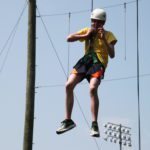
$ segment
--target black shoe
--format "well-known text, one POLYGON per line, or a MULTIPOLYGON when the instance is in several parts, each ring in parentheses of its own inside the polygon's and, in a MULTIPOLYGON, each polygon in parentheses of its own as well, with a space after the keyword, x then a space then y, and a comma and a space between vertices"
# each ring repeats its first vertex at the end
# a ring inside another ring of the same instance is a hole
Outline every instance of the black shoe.
POLYGON ((99 129, 98 124, 95 120, 94 122, 93 120, 91 128, 90 135, 94 137, 100 137, 99 129))
POLYGON ((60 128, 58 128, 56 132, 57 134, 61 134, 69 130, 73 129, 76 125, 73 121, 74 120, 69 119, 65 119, 65 120, 61 122, 61 124, 60 128))

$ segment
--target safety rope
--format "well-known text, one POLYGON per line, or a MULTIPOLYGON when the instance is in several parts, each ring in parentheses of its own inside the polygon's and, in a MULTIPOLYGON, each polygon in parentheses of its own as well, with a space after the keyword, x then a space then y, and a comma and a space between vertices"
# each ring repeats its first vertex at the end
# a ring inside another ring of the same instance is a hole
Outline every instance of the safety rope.
POLYGON ((125 50, 124 57, 125 61, 126 59, 126 3, 124 3, 124 50, 125 48, 124 52, 125 50))

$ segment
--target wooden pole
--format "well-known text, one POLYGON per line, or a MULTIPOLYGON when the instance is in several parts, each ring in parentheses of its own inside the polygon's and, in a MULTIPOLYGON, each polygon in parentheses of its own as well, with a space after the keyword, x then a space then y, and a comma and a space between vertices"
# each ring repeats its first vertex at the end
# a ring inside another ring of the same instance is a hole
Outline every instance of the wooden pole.
POLYGON ((33 139, 33 135, 34 117, 34 107, 35 89, 35 71, 36 53, 36 0, 29 0, 28 5, 29 5, 28 16, 28 46, 27 63, 27 75, 26 92, 26 105, 25 120, 24 133, 24 137, 23 150, 32 150, 33 139))

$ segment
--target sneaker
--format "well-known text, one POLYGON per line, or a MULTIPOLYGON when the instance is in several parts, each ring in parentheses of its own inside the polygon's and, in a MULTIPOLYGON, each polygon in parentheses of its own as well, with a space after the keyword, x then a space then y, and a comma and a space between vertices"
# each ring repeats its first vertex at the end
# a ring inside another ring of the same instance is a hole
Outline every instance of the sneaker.
POLYGON ((74 120, 68 119, 66 119, 62 121, 61 124, 60 128, 58 128, 56 132, 57 134, 61 134, 69 130, 73 129, 76 125, 73 121, 74 120))
POLYGON ((93 120, 91 129, 90 134, 90 135, 94 137, 100 137, 99 129, 98 124, 95 120, 94 122, 93 120))

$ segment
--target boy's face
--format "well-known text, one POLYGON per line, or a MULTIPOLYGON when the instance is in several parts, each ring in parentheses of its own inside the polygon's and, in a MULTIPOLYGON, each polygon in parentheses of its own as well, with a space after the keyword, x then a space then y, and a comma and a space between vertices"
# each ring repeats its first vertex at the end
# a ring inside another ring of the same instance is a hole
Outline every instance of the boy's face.
POLYGON ((102 28, 104 26, 105 22, 105 21, 93 19, 91 19, 91 26, 94 28, 99 29, 97 28, 102 28))

